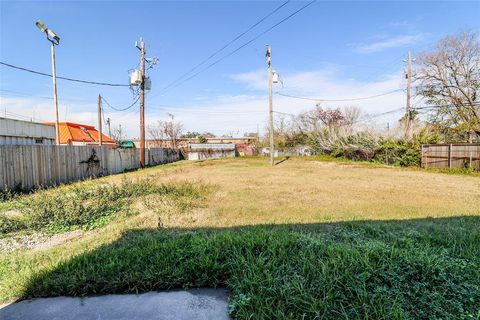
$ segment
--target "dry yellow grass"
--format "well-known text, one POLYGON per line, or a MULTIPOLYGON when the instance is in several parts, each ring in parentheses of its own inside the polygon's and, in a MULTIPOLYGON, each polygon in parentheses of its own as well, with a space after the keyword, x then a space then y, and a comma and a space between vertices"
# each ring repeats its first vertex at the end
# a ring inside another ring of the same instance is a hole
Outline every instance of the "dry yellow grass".
POLYGON ((167 225, 171 227, 223 227, 258 224, 276 224, 309 223, 331 221, 408 219, 470 215, 480 215, 480 181, 478 177, 445 174, 398 168, 380 167, 296 159, 291 159, 271 168, 265 159, 230 159, 199 162, 183 162, 168 168, 152 168, 134 175, 156 174, 160 181, 179 180, 194 180, 217 186, 205 207, 175 218, 169 217, 167 225))

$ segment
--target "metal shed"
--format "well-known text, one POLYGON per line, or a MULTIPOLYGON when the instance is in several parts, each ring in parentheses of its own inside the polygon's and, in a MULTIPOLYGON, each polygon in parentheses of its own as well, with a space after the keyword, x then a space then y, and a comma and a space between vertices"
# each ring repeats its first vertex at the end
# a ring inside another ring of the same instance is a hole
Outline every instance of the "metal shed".
POLYGON ((40 123, 0 117, 0 145, 55 145, 55 127, 52 125, 40 123))
POLYGON ((217 158, 231 157, 235 157, 236 153, 235 144, 231 143, 222 143, 220 144, 206 143, 204 144, 189 144, 188 149, 188 160, 219 159, 217 158))

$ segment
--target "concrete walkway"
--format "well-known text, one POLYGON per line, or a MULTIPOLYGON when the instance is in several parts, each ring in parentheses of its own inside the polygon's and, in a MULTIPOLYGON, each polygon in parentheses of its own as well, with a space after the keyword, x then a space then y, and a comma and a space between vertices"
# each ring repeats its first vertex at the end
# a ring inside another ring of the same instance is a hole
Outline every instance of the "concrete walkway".
POLYGON ((0 309, 0 320, 28 320, 32 319, 41 320, 55 320, 59 319, 66 320, 109 320, 172 319, 229 319, 228 312, 228 291, 221 289, 196 289, 186 291, 152 292, 136 295, 132 294, 118 295, 110 295, 90 297, 67 297, 41 298, 23 301, 5 306, 0 309))

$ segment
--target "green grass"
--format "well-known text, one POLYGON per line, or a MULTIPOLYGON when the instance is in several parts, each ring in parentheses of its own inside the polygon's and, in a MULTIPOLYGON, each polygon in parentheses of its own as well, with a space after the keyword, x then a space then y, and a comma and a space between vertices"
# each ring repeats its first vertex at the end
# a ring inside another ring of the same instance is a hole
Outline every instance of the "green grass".
POLYGON ((6 234, 18 231, 46 231, 50 233, 55 233, 72 230, 81 229, 89 230, 105 225, 113 218, 121 213, 125 215, 137 213, 131 206, 132 202, 138 198, 153 194, 157 196, 167 196, 177 201, 179 205, 184 206, 189 204, 184 200, 190 197, 197 198, 204 196, 207 189, 200 184, 188 182, 165 184, 157 184, 154 178, 145 178, 134 181, 124 180, 119 184, 96 184, 92 182, 80 183, 44 190, 39 190, 30 195, 13 199, 8 207, 20 211, 21 215, 14 217, 10 217, 0 214, 0 233, 6 234))
POLYGON ((128 231, 117 241, 61 263, 51 271, 39 273, 30 278, 22 298, 48 296, 118 293, 193 287, 226 286, 231 292, 230 308, 232 316, 239 319, 455 319, 478 319, 480 314, 480 221, 477 217, 453 218, 395 222, 355 222, 319 225, 264 226, 229 229, 181 230, 144 230, 128 231))
POLYGON ((200 287, 226 287, 231 291, 230 312, 235 319, 480 319, 480 227, 478 182, 476 178, 432 173, 409 169, 386 168, 373 164, 338 165, 311 161, 325 158, 291 158, 272 169, 267 159, 232 159, 197 162, 186 162, 43 190, 10 198, 2 208, 19 210, 20 215, 0 215, 0 226, 10 235, 37 230, 55 232, 76 229, 88 230, 72 241, 41 249, 18 250, 0 255, 0 302, 36 297, 65 295, 76 296, 200 287))

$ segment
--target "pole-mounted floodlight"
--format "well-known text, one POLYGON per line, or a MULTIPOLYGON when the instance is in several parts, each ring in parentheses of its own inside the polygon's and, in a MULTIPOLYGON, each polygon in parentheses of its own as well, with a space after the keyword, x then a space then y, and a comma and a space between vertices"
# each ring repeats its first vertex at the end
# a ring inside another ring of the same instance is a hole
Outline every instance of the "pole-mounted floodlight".
POLYGON ((39 29, 42 32, 46 34, 48 40, 53 43, 53 44, 58 45, 60 40, 59 36, 52 30, 48 28, 47 27, 41 20, 37 20, 35 24, 39 29))
POLYGON ((36 24, 36 25, 40 30, 41 32, 45 32, 47 31, 47 27, 46 26, 41 20, 37 20, 35 24, 36 24))

